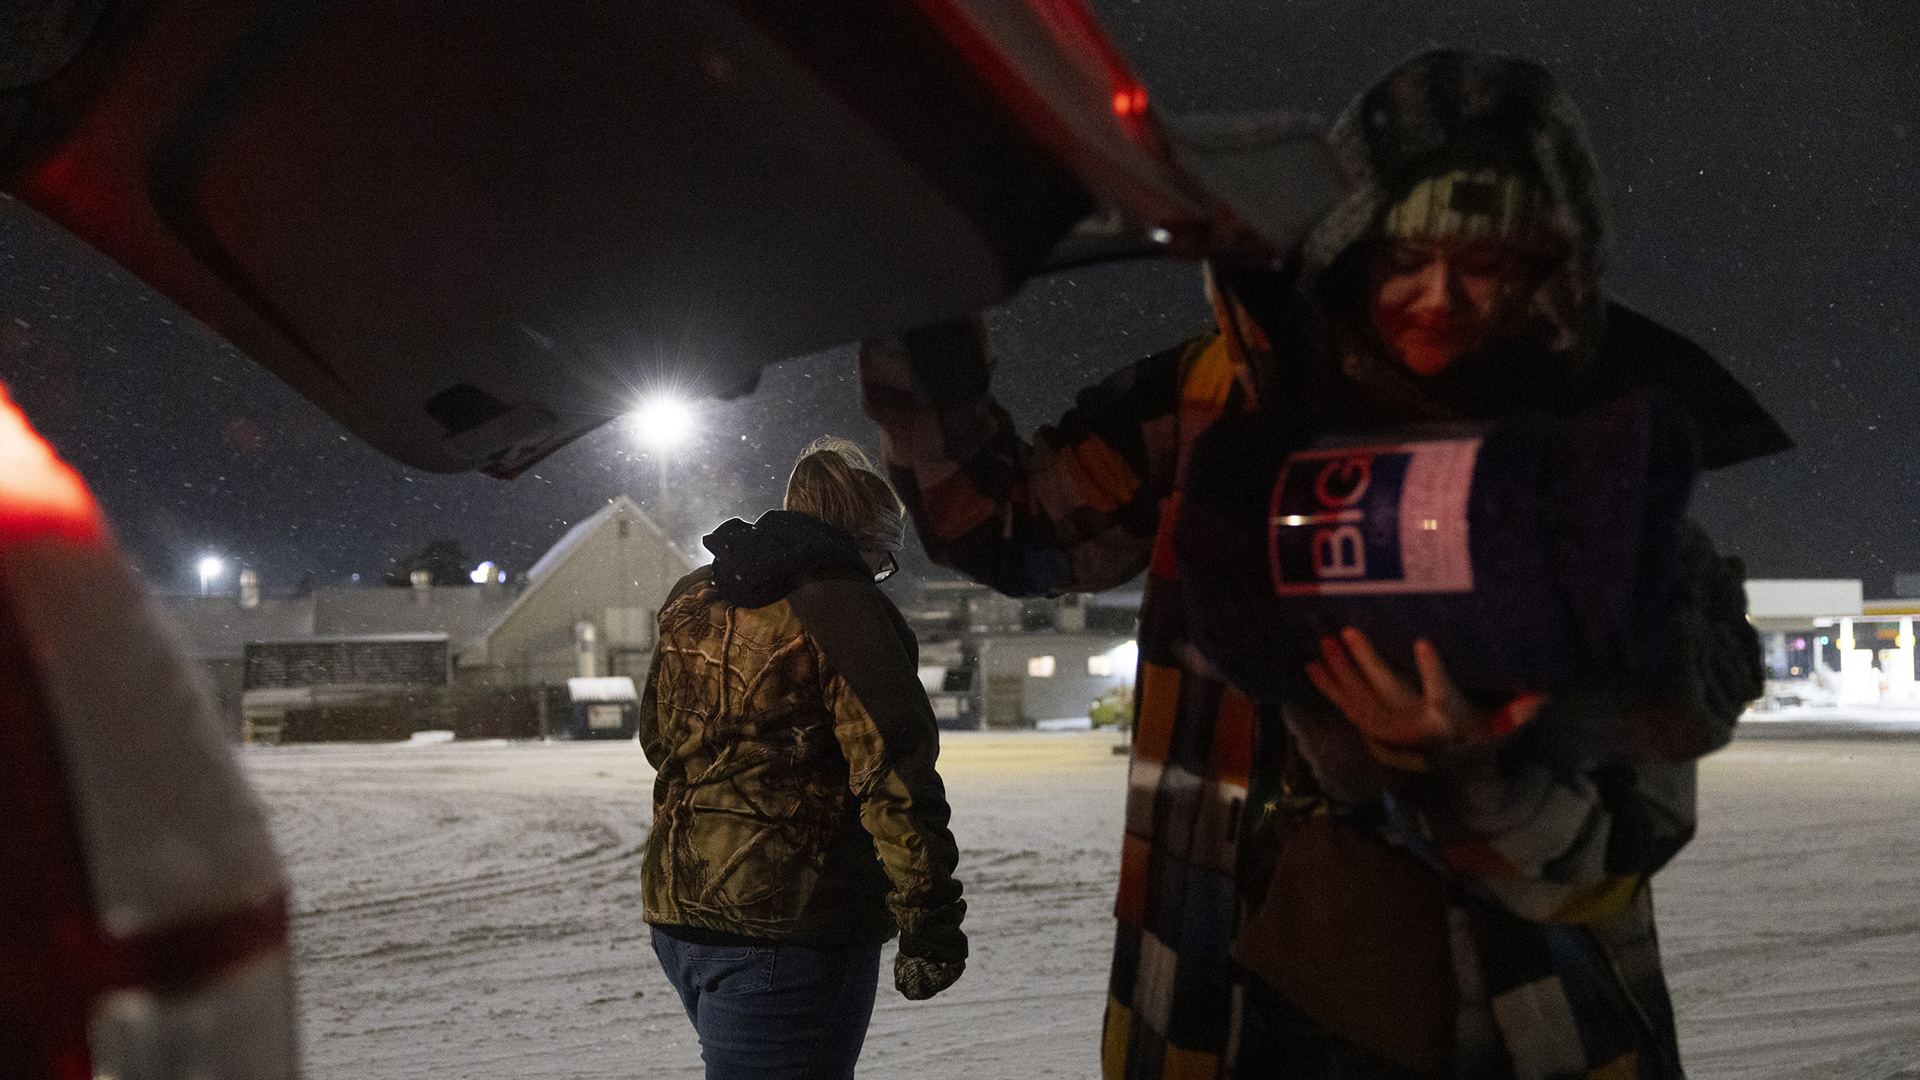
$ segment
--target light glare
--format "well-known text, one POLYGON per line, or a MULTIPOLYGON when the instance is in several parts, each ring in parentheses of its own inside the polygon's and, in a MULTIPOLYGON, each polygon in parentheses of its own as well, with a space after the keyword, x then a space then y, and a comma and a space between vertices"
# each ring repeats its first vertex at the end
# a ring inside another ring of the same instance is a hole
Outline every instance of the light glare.
POLYGON ((638 441, 654 449, 664 451, 675 449, 691 439, 696 427, 694 410, 690 402, 674 396, 662 395, 649 399, 630 415, 632 427, 638 441))

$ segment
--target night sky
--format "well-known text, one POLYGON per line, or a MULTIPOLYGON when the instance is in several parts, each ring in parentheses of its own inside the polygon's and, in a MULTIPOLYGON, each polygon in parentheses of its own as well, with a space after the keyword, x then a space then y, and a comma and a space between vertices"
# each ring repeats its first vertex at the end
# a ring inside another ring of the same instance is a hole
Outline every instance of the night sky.
MULTIPOLYGON (((1564 0, 1409 3, 1104 0, 1094 5, 1165 112, 1284 108, 1331 118, 1346 100, 1407 53, 1430 43, 1492 48, 1543 59, 1583 109, 1612 199, 1617 236, 1605 280, 1621 299, 1702 342, 1757 394, 1801 445, 1791 453, 1711 474, 1696 496, 1696 516, 1758 576, 1863 577, 1869 595, 1889 595, 1894 571, 1920 571, 1920 233, 1915 194, 1920 162, 1920 21, 1904 3, 1714 3, 1663 5, 1564 0)), ((664 500, 658 465, 616 424, 577 442, 513 482, 410 471, 361 444, 313 406, 99 257, 11 202, 0 202, 0 375, 35 423, 93 486, 134 559, 158 590, 190 591, 198 557, 215 553, 259 569, 268 591, 285 591, 307 570, 324 584, 373 579, 432 538, 456 538, 470 554, 522 571, 572 523, 621 492, 638 499, 689 551, 713 524, 773 507, 797 449, 822 432, 877 442, 855 401, 852 353, 842 349, 772 367, 751 399, 702 406, 700 440, 670 460, 664 500)), ((995 382, 1002 400, 1029 427, 1058 415, 1077 389, 1118 366, 1207 328, 1195 266, 1149 263, 1103 267, 1034 282, 990 316, 1003 359, 995 382)))

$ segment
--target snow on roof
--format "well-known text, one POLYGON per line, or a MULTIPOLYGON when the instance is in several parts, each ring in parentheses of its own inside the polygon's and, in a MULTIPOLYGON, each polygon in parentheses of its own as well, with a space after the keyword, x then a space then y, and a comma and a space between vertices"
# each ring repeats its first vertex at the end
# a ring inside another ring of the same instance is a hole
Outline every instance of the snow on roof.
POLYGON ((246 642, 268 639, 300 638, 313 634, 315 609, 312 598, 293 599, 263 598, 256 608, 243 608, 233 596, 179 596, 155 595, 154 600, 170 618, 188 655, 195 660, 241 659, 246 642))
POLYGON ((426 589, 387 586, 319 589, 315 592, 313 624, 309 632, 319 635, 341 635, 415 633, 443 633, 455 640, 463 640, 488 628, 513 600, 508 591, 496 585, 431 586, 426 589))
POLYGON ((385 633, 324 635, 253 641, 247 644, 268 646, 378 643, 428 643, 449 641, 447 633, 401 632, 397 633, 385 633))
POLYGON ((637 694, 631 676, 613 676, 609 677, 577 677, 567 679, 570 699, 575 702, 637 701, 637 694))
POLYGON ((569 558, 603 525, 619 511, 625 510, 629 518, 650 530, 667 549, 684 560, 685 556, 666 533, 627 496, 621 494, 569 529, 527 572, 528 585, 481 630, 460 640, 456 653, 465 654, 481 645, 539 590, 546 578, 569 558))
POLYGON ((664 531, 627 496, 621 495, 611 500, 604 506, 570 528, 526 573, 531 584, 537 584, 555 568, 563 562, 602 524, 622 509, 628 512, 630 519, 639 522, 652 532, 671 550, 685 557, 664 531))
POLYGON ((535 562, 528 572, 529 583, 537 583, 544 579, 552 570, 566 560, 604 520, 610 517, 618 501, 609 504, 573 526, 535 562))

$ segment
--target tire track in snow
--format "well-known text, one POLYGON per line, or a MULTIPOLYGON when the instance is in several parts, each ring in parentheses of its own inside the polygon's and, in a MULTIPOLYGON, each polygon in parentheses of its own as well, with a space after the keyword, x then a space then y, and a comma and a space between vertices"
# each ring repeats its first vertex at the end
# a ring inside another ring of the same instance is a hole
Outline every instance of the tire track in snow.
MULTIPOLYGON (((651 775, 634 746, 455 745, 427 748, 397 745, 249 750, 243 757, 266 802, 295 887, 295 926, 308 1074, 329 1077, 693 1077, 701 1074, 697 1046, 678 1000, 658 970, 640 915, 638 870, 650 812, 651 775)), ((947 737, 942 767, 953 803, 973 948, 966 978, 933 1002, 908 1003, 891 990, 889 950, 862 1073, 932 1077, 1094 1074, 1111 929, 1126 762, 1108 753, 1106 739, 947 737)))
POLYGON ((492 1077, 697 1075, 697 1053, 678 1001, 659 974, 642 932, 638 870, 650 816, 651 774, 634 745, 569 747, 331 747, 248 754, 248 765, 267 800, 295 889, 294 924, 308 1074, 331 1077, 492 1077), (672 1066, 643 1068, 643 1059, 664 1052, 672 1066))
MULTIPOLYGON (((698 1050, 678 1001, 659 973, 640 920, 637 853, 650 817, 650 774, 633 746, 327 747, 248 751, 243 757, 266 801, 295 886, 307 1075, 351 1080, 396 1077, 699 1077, 698 1050)), ((1702 766, 1702 835, 1656 880, 1655 893, 1689 1074, 1697 1080, 1916 1080, 1920 1064, 1920 744, 1736 744, 1702 766)), ((1096 1076, 1126 771, 1098 737, 943 736, 942 769, 954 807, 973 954, 965 978, 932 1002, 906 1003, 883 982, 861 1072, 914 1078, 1096 1076)))

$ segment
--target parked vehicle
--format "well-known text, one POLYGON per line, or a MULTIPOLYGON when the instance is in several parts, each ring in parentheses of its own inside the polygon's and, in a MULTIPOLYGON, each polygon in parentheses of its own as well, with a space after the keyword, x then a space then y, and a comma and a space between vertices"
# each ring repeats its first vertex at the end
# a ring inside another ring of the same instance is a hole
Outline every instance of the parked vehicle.
POLYGON ((286 887, 275 859, 263 817, 227 747, 228 738, 197 669, 184 657, 115 547, 86 488, 0 393, 0 819, 8 823, 0 838, 0 1076, 28 1078, 129 1077, 291 1077, 295 1069, 286 887))
MULTIPOLYGON (((667 383, 701 395, 750 391, 762 365, 844 342, 960 317, 1008 295, 1033 273, 1121 255, 1280 251, 1338 188, 1314 132, 1284 118, 1165 123, 1078 0, 851 0, 826 6, 719 0, 640 5, 590 1, 480 6, 435 0, 102 0, 23 0, 0 18, 0 188, 90 243, 282 378, 371 445, 415 468, 510 477, 623 410, 631 388, 667 383), (1272 200, 1273 176, 1293 177, 1298 200, 1272 200)), ((295 1071, 283 887, 261 819, 196 682, 113 549, 87 491, 9 406, 0 420, 0 708, 0 804, 12 826, 0 843, 0 1076, 282 1077, 295 1071)), ((960 723, 978 701, 970 676, 942 694, 960 723)))

